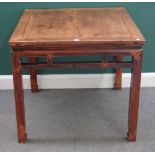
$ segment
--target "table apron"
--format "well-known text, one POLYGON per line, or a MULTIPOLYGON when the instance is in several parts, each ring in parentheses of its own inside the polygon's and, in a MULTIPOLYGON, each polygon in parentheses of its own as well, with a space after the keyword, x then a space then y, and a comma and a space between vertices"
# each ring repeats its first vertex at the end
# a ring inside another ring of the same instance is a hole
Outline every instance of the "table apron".
POLYGON ((128 67, 132 68, 133 65, 132 62, 128 62, 114 63, 103 62, 99 63, 90 63, 84 62, 86 63, 75 62, 77 63, 59 63, 43 64, 35 64, 37 65, 27 63, 23 64, 21 64, 22 69, 36 69, 51 68, 89 68, 87 67, 96 68, 130 68, 128 67))
POLYGON ((12 54, 14 55, 21 61, 20 66, 22 70, 25 69, 34 69, 39 70, 37 69, 52 68, 86 68, 90 67, 95 68, 132 68, 133 66, 133 61, 111 62, 102 61, 98 62, 76 62, 72 63, 68 62, 67 63, 59 62, 61 63, 56 63, 52 61, 54 56, 71 56, 69 55, 76 56, 89 55, 94 56, 92 55, 111 56, 121 56, 125 55, 132 56, 132 57, 136 55, 138 51, 138 53, 142 52, 142 49, 138 49, 140 50, 71 50, 53 51, 13 51, 12 54), (47 63, 22 63, 21 58, 26 57, 33 57, 37 58, 38 57, 43 57, 41 56, 46 56, 47 58, 47 63))
POLYGON ((110 50, 112 49, 103 50, 105 49, 101 50, 57 50, 47 51, 49 50, 41 51, 43 50, 39 51, 12 51, 12 53, 18 54, 19 57, 30 56, 30 57, 41 56, 47 56, 52 54, 53 56, 57 56, 74 55, 112 55, 110 56, 129 55, 134 56, 135 54, 135 52, 141 52, 144 50, 141 48, 139 49, 131 49, 133 50, 126 49, 110 50))

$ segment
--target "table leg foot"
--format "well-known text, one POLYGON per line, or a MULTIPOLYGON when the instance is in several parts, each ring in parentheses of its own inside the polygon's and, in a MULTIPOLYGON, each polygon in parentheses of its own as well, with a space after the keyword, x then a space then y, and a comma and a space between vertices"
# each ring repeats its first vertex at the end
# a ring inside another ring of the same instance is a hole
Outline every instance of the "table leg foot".
POLYGON ((115 83, 114 86, 114 90, 121 90, 122 88, 122 86, 115 83))
POLYGON ((27 133, 20 135, 22 134, 19 135, 18 133, 18 143, 26 143, 27 137, 27 133))
MULTIPOLYGON (((116 68, 115 82, 114 85, 114 90, 121 90, 122 86, 122 68, 116 68)), ((123 56, 116 56, 116 62, 122 62, 123 58, 123 56)))
POLYGON ((31 86, 31 92, 33 92, 34 93, 39 91, 38 86, 31 86))
POLYGON ((136 140, 136 134, 131 133, 127 133, 129 143, 130 142, 135 142, 136 140))

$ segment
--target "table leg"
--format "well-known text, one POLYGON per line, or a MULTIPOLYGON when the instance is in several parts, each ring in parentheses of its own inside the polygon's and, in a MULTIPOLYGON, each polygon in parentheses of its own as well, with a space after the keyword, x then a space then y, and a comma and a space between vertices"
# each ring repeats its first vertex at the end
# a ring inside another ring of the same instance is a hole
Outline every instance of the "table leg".
POLYGON ((139 101, 140 89, 141 75, 142 59, 142 52, 135 52, 134 56, 133 57, 133 64, 132 73, 131 82, 130 95, 129 108, 128 125, 128 141, 136 141, 137 127, 138 115, 139 101))
MULTIPOLYGON (((37 71, 35 69, 31 69, 30 72, 30 76, 31 88, 31 92, 37 92, 38 91, 37 78, 37 71)), ((29 57, 29 59, 30 63, 34 63, 34 65, 37 61, 37 58, 33 57, 29 57)))
MULTIPOLYGON (((122 85, 122 68, 116 68, 116 72, 115 79, 114 89, 118 90, 121 89, 122 85)), ((123 56, 116 56, 116 62, 121 62, 123 60, 123 56)))
POLYGON ((12 55, 13 71, 14 90, 15 99, 16 113, 17 126, 18 142, 21 143, 25 143, 26 141, 27 134, 26 133, 26 126, 25 119, 24 102, 24 98, 23 85, 22 76, 22 72, 20 64, 20 60, 16 53, 13 53, 12 55))

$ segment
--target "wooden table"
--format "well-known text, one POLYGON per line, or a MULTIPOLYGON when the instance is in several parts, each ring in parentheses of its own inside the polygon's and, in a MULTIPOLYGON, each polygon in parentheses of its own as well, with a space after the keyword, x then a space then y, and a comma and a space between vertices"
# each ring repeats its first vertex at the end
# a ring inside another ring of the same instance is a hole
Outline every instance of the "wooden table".
POLYGON ((125 8, 82 8, 80 9, 26 9, 23 14, 9 42, 12 49, 12 60, 14 83, 14 87, 17 125, 18 141, 22 143, 26 143, 26 130, 24 108, 24 99, 22 77, 22 72, 25 68, 30 71, 31 87, 32 92, 36 92, 38 90, 37 79, 37 70, 47 68, 59 68, 86 67, 115 68, 116 74, 114 89, 121 89, 122 68, 131 68, 132 72, 129 107, 128 126, 128 141, 136 141, 137 124, 139 100, 140 85, 141 77, 142 55, 143 51, 142 46, 144 45, 145 39, 127 12, 125 8), (67 56, 69 55, 75 56, 86 55, 102 55, 103 60, 99 62, 78 62, 58 63, 52 61, 55 56, 67 56), (43 56, 47 58, 47 62, 37 62, 37 59, 43 56), (126 56, 131 56, 131 61, 126 61, 122 59, 126 56), (111 56, 116 59, 113 61, 109 61, 106 56, 111 56), (28 58, 28 62, 23 62, 23 57, 28 58))

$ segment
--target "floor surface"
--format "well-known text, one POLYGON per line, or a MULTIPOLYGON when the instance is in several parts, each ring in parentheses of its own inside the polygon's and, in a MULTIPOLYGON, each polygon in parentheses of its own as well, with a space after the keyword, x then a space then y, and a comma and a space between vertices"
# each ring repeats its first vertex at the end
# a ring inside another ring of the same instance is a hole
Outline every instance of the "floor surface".
POLYGON ((28 140, 26 144, 18 144, 17 140, 16 129, 15 111, 14 102, 13 91, 9 90, 5 91, 0 90, 0 151, 66 151, 131 151, 155 151, 155 88, 142 88, 141 93, 138 128, 137 142, 128 142, 126 138, 127 129, 129 93, 129 89, 123 89, 119 91, 115 91, 111 89, 88 89, 46 90, 42 90, 38 93, 32 93, 28 90, 25 91, 25 106, 28 140))

